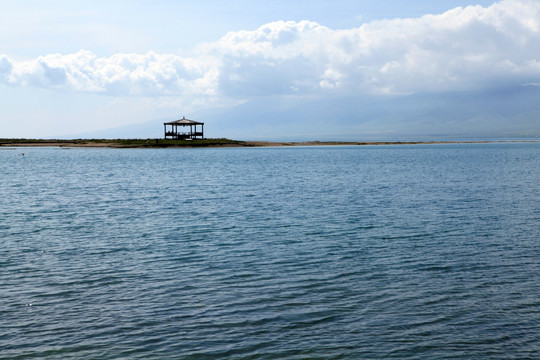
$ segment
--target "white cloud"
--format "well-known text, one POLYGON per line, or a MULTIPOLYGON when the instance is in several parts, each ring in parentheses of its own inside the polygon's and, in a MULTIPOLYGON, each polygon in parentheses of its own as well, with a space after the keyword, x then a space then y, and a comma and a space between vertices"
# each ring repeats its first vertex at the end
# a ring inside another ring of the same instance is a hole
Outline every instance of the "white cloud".
MULTIPOLYGON (((79 91, 100 92, 115 95, 166 95, 187 93, 194 94, 213 94, 213 59, 184 59, 176 55, 148 53, 143 55, 133 54, 120 54, 105 58, 99 58, 89 51, 82 50, 76 53, 67 55, 53 54, 39 57, 32 61, 14 63, 7 77, 7 82, 13 85, 32 85, 44 87, 65 88, 79 91)), ((12 63, 8 58, 4 57, 8 63, 12 63)))
POLYGON ((248 97, 253 95, 302 94, 410 93, 428 91, 457 90, 540 82, 540 60, 538 56, 540 45, 540 2, 533 0, 505 0, 486 8, 475 6, 454 9, 439 15, 427 15, 420 18, 378 21, 365 24, 358 28, 343 30, 333 30, 310 21, 292 22, 280 21, 266 24, 253 31, 231 32, 216 42, 203 44, 189 57, 172 54, 119 54, 108 57, 98 57, 89 51, 83 50, 73 54, 49 54, 30 61, 17 62, 0 55, 0 82, 16 86, 34 86, 128 96, 209 96, 248 97))

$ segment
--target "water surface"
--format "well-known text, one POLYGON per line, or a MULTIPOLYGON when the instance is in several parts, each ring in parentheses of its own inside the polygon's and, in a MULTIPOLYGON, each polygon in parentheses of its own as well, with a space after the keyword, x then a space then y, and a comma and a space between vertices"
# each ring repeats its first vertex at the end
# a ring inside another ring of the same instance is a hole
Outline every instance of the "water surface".
POLYGON ((431 359, 540 358, 540 143, 383 146, 197 149, 79 149, 43 148, 2 149, 0 155, 0 359, 154 359, 171 358, 194 359, 431 359))

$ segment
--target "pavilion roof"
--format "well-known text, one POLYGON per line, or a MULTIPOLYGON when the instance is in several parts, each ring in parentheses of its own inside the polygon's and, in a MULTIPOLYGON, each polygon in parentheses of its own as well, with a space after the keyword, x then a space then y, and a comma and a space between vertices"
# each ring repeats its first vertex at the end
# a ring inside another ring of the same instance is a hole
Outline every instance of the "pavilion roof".
POLYGON ((199 122, 192 120, 187 119, 184 117, 181 119, 169 122, 164 123, 164 125, 201 125, 205 124, 203 122, 199 122))

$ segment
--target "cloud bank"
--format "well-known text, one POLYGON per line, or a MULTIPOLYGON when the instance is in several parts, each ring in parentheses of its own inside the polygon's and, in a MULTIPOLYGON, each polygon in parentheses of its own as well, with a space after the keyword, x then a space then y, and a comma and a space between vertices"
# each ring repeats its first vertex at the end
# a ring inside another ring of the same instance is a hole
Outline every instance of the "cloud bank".
POLYGON ((220 96, 241 98, 270 95, 296 95, 301 96, 327 94, 347 95, 363 93, 370 94, 404 94, 478 89, 540 83, 540 60, 538 56, 540 45, 540 3, 536 0, 505 0, 488 7, 474 6, 454 9, 440 15, 427 15, 420 18, 376 21, 351 29, 334 30, 310 21, 278 21, 264 25, 253 31, 230 32, 216 42, 202 44, 190 55, 148 53, 144 54, 118 54, 107 57, 99 57, 85 49, 72 54, 49 54, 27 61, 15 61, 4 55, 0 55, 0 83, 13 86, 30 86, 86 92, 101 93, 114 96, 220 96))

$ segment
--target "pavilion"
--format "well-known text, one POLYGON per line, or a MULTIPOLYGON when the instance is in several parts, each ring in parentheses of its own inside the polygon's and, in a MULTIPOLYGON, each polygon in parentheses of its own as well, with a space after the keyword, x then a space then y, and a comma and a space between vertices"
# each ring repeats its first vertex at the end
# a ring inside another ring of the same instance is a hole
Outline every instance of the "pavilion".
POLYGON ((204 139, 204 123, 191 120, 185 118, 185 115, 182 119, 174 121, 164 123, 164 131, 165 139, 204 139), (186 128, 189 127, 189 130, 186 128), (200 128, 198 129, 198 125, 200 128))

